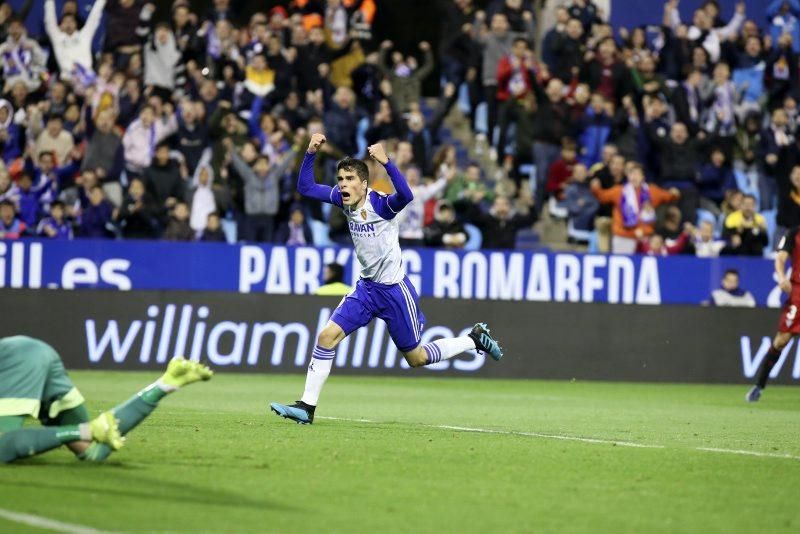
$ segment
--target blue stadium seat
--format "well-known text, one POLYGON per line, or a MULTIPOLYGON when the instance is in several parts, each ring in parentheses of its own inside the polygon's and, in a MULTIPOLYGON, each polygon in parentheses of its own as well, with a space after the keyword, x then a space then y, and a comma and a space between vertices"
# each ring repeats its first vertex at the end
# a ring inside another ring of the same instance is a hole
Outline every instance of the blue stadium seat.
POLYGON ((233 219, 225 218, 221 220, 221 228, 226 238, 227 243, 231 244, 235 244, 238 239, 238 227, 236 221, 233 219))
POLYGON ((770 257, 775 245, 775 236, 777 225, 776 217, 777 215, 777 210, 767 210, 760 213, 765 218, 767 225, 767 229, 769 241, 767 246, 764 250, 764 257, 770 257))
POLYGON ((702 209, 697 209, 697 219, 695 224, 698 226, 703 222, 710 222, 716 227, 718 223, 717 219, 712 212, 702 209))
POLYGON ((587 230, 581 230, 575 229, 574 224, 572 219, 568 219, 567 232, 568 237, 580 242, 591 243, 593 237, 596 243, 596 232, 591 231, 587 230))
POLYGON ((315 246, 322 247, 331 246, 335 246, 335 243, 330 240, 329 235, 329 229, 327 224, 323 222, 312 219, 309 219, 309 221, 315 246))
POLYGON ((479 229, 475 226, 471 224, 465 224, 464 227, 468 235, 468 239, 464 247, 465 250, 480 250, 482 243, 482 235, 479 229))

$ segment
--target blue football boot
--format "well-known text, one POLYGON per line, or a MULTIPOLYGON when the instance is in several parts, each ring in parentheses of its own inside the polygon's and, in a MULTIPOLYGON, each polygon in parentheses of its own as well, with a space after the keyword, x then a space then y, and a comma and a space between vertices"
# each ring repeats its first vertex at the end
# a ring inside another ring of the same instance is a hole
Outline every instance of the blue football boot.
POLYGON ((271 403, 270 405, 271 411, 284 418, 292 420, 299 424, 313 424, 315 407, 307 404, 301 401, 298 401, 292 405, 284 405, 277 403, 271 403))
POLYGON ((498 361, 502 358, 504 354, 502 349, 498 342, 493 338, 487 324, 483 323, 477 323, 468 335, 475 342, 476 348, 479 351, 490 355, 492 359, 498 361))

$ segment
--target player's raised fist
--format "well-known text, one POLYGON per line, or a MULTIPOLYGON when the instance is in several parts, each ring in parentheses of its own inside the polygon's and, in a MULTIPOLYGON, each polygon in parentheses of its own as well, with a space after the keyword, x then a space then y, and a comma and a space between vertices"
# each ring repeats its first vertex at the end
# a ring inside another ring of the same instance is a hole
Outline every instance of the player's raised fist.
POLYGON ((384 166, 388 161, 388 157, 382 144, 375 144, 368 147, 368 152, 371 157, 384 166))
POLYGON ((320 148, 326 141, 325 135, 316 133, 311 136, 307 152, 313 154, 317 152, 320 148))

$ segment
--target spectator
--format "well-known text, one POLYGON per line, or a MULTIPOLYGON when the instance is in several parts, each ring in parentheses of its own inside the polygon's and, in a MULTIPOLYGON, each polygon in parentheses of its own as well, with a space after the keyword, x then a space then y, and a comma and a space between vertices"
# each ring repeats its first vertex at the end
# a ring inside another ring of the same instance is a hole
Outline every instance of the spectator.
POLYGON ((0 46, 0 58, 2 58, 2 71, 5 83, 2 89, 3 94, 9 92, 14 85, 22 82, 32 93, 40 89, 42 81, 42 75, 45 71, 46 56, 37 42, 27 36, 27 32, 23 20, 12 18, 8 24, 8 37, 0 46))
POLYGON ((777 46, 782 37, 786 36, 791 37, 792 49, 795 54, 800 54, 800 19, 800 2, 797 0, 770 0, 766 8, 766 14, 770 22, 769 34, 773 43, 777 46))
MULTIPOLYGON (((514 38, 522 38, 532 42, 534 38, 534 32, 533 19, 529 12, 525 17, 526 29, 525 33, 517 33, 510 31, 508 19, 504 13, 494 13, 490 19, 489 32, 484 35, 476 31, 475 35, 477 42, 482 46, 482 84, 484 98, 488 108, 487 127, 486 133, 492 142, 494 130, 497 121, 497 70, 501 59, 509 54, 514 38)), ((481 18, 477 18, 478 27, 484 22, 481 18)))
POLYGON ((689 232, 688 230, 680 234, 681 235, 672 244, 668 244, 663 236, 659 233, 655 233, 645 239, 640 240, 637 246, 638 253, 650 256, 660 256, 664 257, 676 254, 680 254, 685 248, 689 238, 689 232))
POLYGON ((141 179, 136 178, 131 181, 126 195, 120 208, 116 210, 114 218, 126 239, 154 239, 160 234, 160 226, 159 221, 160 211, 150 195, 141 179))
POLYGON ((10 102, 4 99, 0 99, 0 159, 7 164, 12 162, 22 155, 24 138, 24 133, 14 121, 14 109, 10 102))
MULTIPOLYGON (((197 169, 193 178, 192 188, 187 195, 189 201, 190 211, 190 226, 198 236, 205 235, 204 231, 210 215, 218 212, 216 199, 212 188, 214 179, 214 175, 213 168, 208 164, 201 164, 197 169)), ((217 217, 217 229, 219 229, 219 220, 217 217)))
MULTIPOLYGON (((482 249, 515 249, 516 238, 519 231, 526 228, 530 228, 536 220, 535 210, 517 211, 513 208, 510 198, 499 194, 495 199, 488 213, 482 212, 473 205, 469 218, 482 232, 482 249)), ((448 230, 450 245, 443 237, 443 243, 447 246, 453 246, 460 247, 458 237, 453 237, 454 231, 448 230)), ((455 232, 456 236, 461 235, 455 232)))
POLYGON ((194 101, 186 100, 181 104, 177 117, 178 126, 176 149, 183 157, 188 173, 193 175, 205 151, 209 137, 209 131, 202 117, 205 112, 203 105, 194 101))
MULTIPOLYGON (((128 172, 139 177, 143 171, 151 165, 156 146, 169 136, 176 132, 178 127, 177 120, 173 114, 167 112, 165 118, 157 117, 155 108, 148 104, 142 108, 139 114, 139 118, 132 123, 126 131, 123 137, 123 145, 125 153, 125 162, 128 172)), ((168 105, 167 109, 172 108, 168 105)))
POLYGON ((761 256, 768 241, 766 221, 762 215, 756 212, 756 199, 751 195, 744 195, 741 208, 727 216, 725 220, 723 236, 728 239, 735 254, 740 255, 761 256))
POLYGON ((577 157, 576 147, 573 142, 568 141, 564 143, 561 152, 561 158, 555 161, 549 168, 546 189, 547 193, 558 201, 564 200, 564 191, 570 178, 573 174, 573 169, 577 162, 576 155, 577 157))
POLYGON ((732 170, 726 165, 725 154, 722 149, 718 148, 712 149, 709 161, 701 167, 697 180, 700 197, 700 207, 712 212, 715 216, 719 216, 721 213, 720 205, 724 198, 725 191, 737 188, 732 170))
POLYGON ((152 13, 155 8, 152 4, 147 4, 142 10, 139 29, 137 32, 144 42, 144 82, 146 86, 171 94, 176 89, 182 87, 185 83, 185 65, 181 62, 182 56, 169 23, 160 23, 152 27, 151 22, 152 13))
POLYGON ((207 242, 217 242, 222 243, 227 241, 226 236, 221 226, 220 218, 218 212, 210 212, 208 215, 200 236, 198 241, 207 242))
POLYGON ((734 269, 727 269, 722 279, 720 288, 712 291, 710 303, 714 306, 743 307, 747 307, 751 308, 756 306, 755 300, 752 294, 740 287, 740 279, 739 272, 734 269))
POLYGON ((564 33, 557 35, 552 45, 552 49, 556 62, 556 68, 553 73, 556 77, 560 78, 562 82, 569 83, 574 76, 579 73, 581 67, 587 50, 584 38, 584 30, 581 21, 575 18, 570 18, 566 24, 564 33))
POLYGON ((778 227, 775 235, 783 235, 786 229, 800 226, 800 165, 795 165, 792 169, 789 179, 790 183, 789 192, 780 196, 779 200, 776 220, 778 227))
POLYGON ((602 204, 613 204, 612 252, 619 254, 631 254, 635 252, 639 240, 648 237, 654 233, 655 217, 655 208, 663 204, 674 201, 680 198, 680 193, 677 189, 665 190, 655 185, 650 185, 645 182, 644 170, 640 163, 631 163, 627 174, 628 184, 614 186, 608 189, 602 189, 599 180, 595 179, 591 185, 592 191, 602 204))
POLYGON ((315 291, 315 295, 322 296, 343 296, 349 294, 353 288, 344 283, 344 269, 342 265, 335 263, 329 263, 325 267, 323 284, 315 291))
POLYGON ((536 66, 526 38, 516 38, 513 42, 511 53, 501 58, 497 68, 497 93, 496 98, 499 105, 499 134, 497 148, 500 155, 506 155, 507 131, 511 123, 517 121, 520 114, 525 112, 523 102, 532 91, 532 71, 536 66))
POLYGON ((156 147, 152 164, 143 172, 143 180, 149 193, 156 204, 161 207, 168 208, 174 207, 177 202, 185 197, 184 186, 185 179, 180 164, 171 158, 169 143, 161 142, 156 147))
POLYGON ((0 202, 0 240, 15 240, 24 236, 27 228, 26 224, 17 217, 15 205, 9 200, 4 200, 0 202))
POLYGON ((106 0, 96 0, 82 29, 78 30, 78 22, 75 14, 64 14, 59 25, 56 19, 55 0, 45 0, 44 11, 44 20, 47 33, 53 45, 53 50, 63 79, 74 82, 80 86, 86 87, 94 81, 94 77, 91 46, 102 17, 106 0))
POLYGON ((72 224, 66 220, 65 213, 65 205, 58 201, 52 204, 50 208, 50 215, 41 220, 37 228, 37 235, 53 239, 65 240, 69 240, 73 239, 73 231, 72 224))
POLYGON ((793 133, 788 127, 789 117, 783 107, 773 110, 769 128, 764 131, 761 136, 760 157, 763 166, 763 170, 760 176, 759 189, 761 200, 761 209, 770 209, 775 206, 775 199, 780 192, 777 184, 788 184, 787 178, 791 168, 796 158, 795 141, 793 133))
POLYGON ((57 164, 62 165, 69 160, 74 147, 74 141, 72 135, 63 129, 64 124, 62 116, 56 115, 52 115, 48 118, 46 128, 37 136, 35 144, 36 149, 33 155, 36 160, 44 152, 50 152, 54 155, 57 164))
POLYGON ((281 244, 293 246, 310 246, 314 244, 312 232, 310 227, 301 208, 296 206, 291 209, 289 221, 280 227, 277 232, 275 242, 281 244))
POLYGON ((173 206, 164 235, 164 239, 171 241, 193 241, 197 233, 191 227, 189 221, 190 213, 187 205, 183 202, 178 202, 173 206))
POLYGON ((547 82, 546 89, 542 90, 538 83, 534 83, 533 87, 536 96, 537 108, 533 118, 534 122, 533 137, 533 160, 536 167, 536 211, 540 212, 545 200, 545 193, 549 169, 558 156, 561 149, 562 139, 569 131, 567 110, 563 98, 564 85, 559 79, 553 78, 547 82))
POLYGON ((715 229, 713 223, 707 220, 700 223, 699 228, 693 232, 692 239, 692 243, 697 257, 714 258, 723 255, 731 253, 728 244, 725 240, 715 238, 715 229))
POLYGON ((565 189, 565 206, 568 212, 572 225, 576 230, 585 231, 590 231, 594 229, 594 219, 600 205, 598 201, 592 192, 587 180, 588 172, 585 165, 578 163, 574 165, 571 178, 565 189))
POLYGON ((466 231, 461 223, 457 221, 455 211, 452 204, 444 200, 440 200, 436 206, 434 222, 424 228, 425 239, 425 244, 428 246, 452 248, 458 249, 463 248, 467 241, 468 237, 466 231))
POLYGON ((613 125, 613 121, 608 104, 603 95, 595 92, 591 97, 591 104, 586 109, 581 127, 579 143, 582 148, 580 154, 580 161, 589 168, 600 162, 603 156, 603 151, 610 137, 613 125))
POLYGON ((660 178, 657 184, 666 188, 677 188, 681 193, 681 210, 687 221, 696 221, 696 212, 699 200, 696 186, 700 160, 701 150, 700 141, 690 139, 687 127, 681 123, 676 123, 670 128, 669 137, 659 135, 659 131, 650 129, 649 134, 652 142, 657 146, 660 157, 660 178))
POLYGON ((89 191, 87 206, 83 207, 80 218, 80 236, 88 238, 106 238, 111 236, 110 228, 112 221, 115 208, 106 198, 102 187, 98 185, 93 185, 89 191))
POLYGON ((401 246, 406 247, 422 246, 424 242, 424 231, 423 231, 425 203, 432 199, 437 198, 443 193, 449 182, 453 180, 456 173, 456 168, 445 165, 440 170, 440 174, 437 180, 429 184, 421 183, 421 175, 418 167, 410 167, 406 170, 405 177, 413 194, 413 200, 394 218, 397 222, 401 246))
POLYGON ((115 119, 114 112, 109 108, 98 113, 95 120, 87 120, 87 135, 88 141, 81 165, 81 170, 89 169, 94 170, 100 169, 111 180, 117 180, 122 172, 124 165, 121 136, 115 126, 115 119))
POLYGON ((261 155, 256 158, 252 166, 248 165, 236 151, 230 151, 233 167, 242 179, 244 183, 245 212, 248 216, 242 237, 245 241, 272 243, 275 229, 275 217, 279 210, 280 193, 279 189, 280 179, 294 162, 297 151, 293 149, 283 156, 279 163, 272 165, 269 158, 265 155, 261 155))
POLYGON ((412 56, 404 58, 400 52, 396 51, 392 54, 392 67, 386 66, 386 56, 394 44, 390 41, 383 41, 381 45, 378 66, 391 84, 391 92, 395 107, 402 113, 408 112, 419 103, 421 95, 421 86, 423 81, 433 70, 434 60, 430 44, 425 41, 420 42, 419 47, 424 56, 423 65, 419 67, 416 59, 412 56))
POLYGON ((333 100, 327 109, 324 116, 325 129, 328 137, 332 143, 346 154, 354 156, 357 152, 356 135, 358 118, 353 108, 353 94, 351 90, 344 87, 339 87, 334 95, 333 100))

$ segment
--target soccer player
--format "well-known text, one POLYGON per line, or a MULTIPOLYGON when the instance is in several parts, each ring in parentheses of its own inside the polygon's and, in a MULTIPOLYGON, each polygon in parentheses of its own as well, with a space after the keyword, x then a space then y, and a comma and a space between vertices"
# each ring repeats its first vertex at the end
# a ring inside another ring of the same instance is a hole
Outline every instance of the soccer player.
POLYGON ((411 367, 418 367, 437 363, 472 349, 487 353, 495 360, 502 359, 503 351, 484 323, 477 323, 467 336, 437 340, 424 345, 420 344, 425 317, 417 305, 418 295, 405 274, 402 262, 396 214, 412 201, 413 195, 403 176, 388 158, 382 145, 376 144, 367 148, 370 156, 385 167, 396 192, 389 196, 369 189, 369 169, 363 161, 348 157, 337 164, 337 187, 316 184, 313 173, 315 154, 327 140, 323 134, 313 134, 298 176, 298 191, 304 196, 334 205, 343 210, 347 218, 357 257, 362 267, 361 277, 353 291, 344 298, 318 337, 308 370, 302 399, 291 405, 272 403, 270 408, 278 415, 301 424, 311 424, 321 391, 331 369, 336 346, 351 333, 368 324, 376 317, 386 322, 390 336, 411 367))
POLYGON ((782 309, 777 332, 769 349, 758 371, 756 384, 749 391, 746 396, 747 402, 757 402, 760 398, 763 390, 766 386, 770 372, 779 359, 782 351, 795 335, 800 334, 800 318, 798 314, 800 306, 800 243, 800 227, 795 227, 788 230, 779 243, 774 266, 779 287, 789 296, 782 309), (791 277, 786 277, 786 262, 791 258, 791 277))
POLYGON ((180 358, 172 359, 162 377, 121 405, 90 421, 83 397, 71 381, 57 352, 49 345, 40 340, 24 336, 0 338, 0 463, 8 463, 18 459, 40 454, 59 447, 64 443, 80 459, 90 461, 102 461, 125 444, 123 436, 140 423, 155 409, 162 398, 183 386, 202 380, 209 380, 214 374, 207 366, 180 358), (27 416, 39 418, 44 428, 22 428, 27 416))

